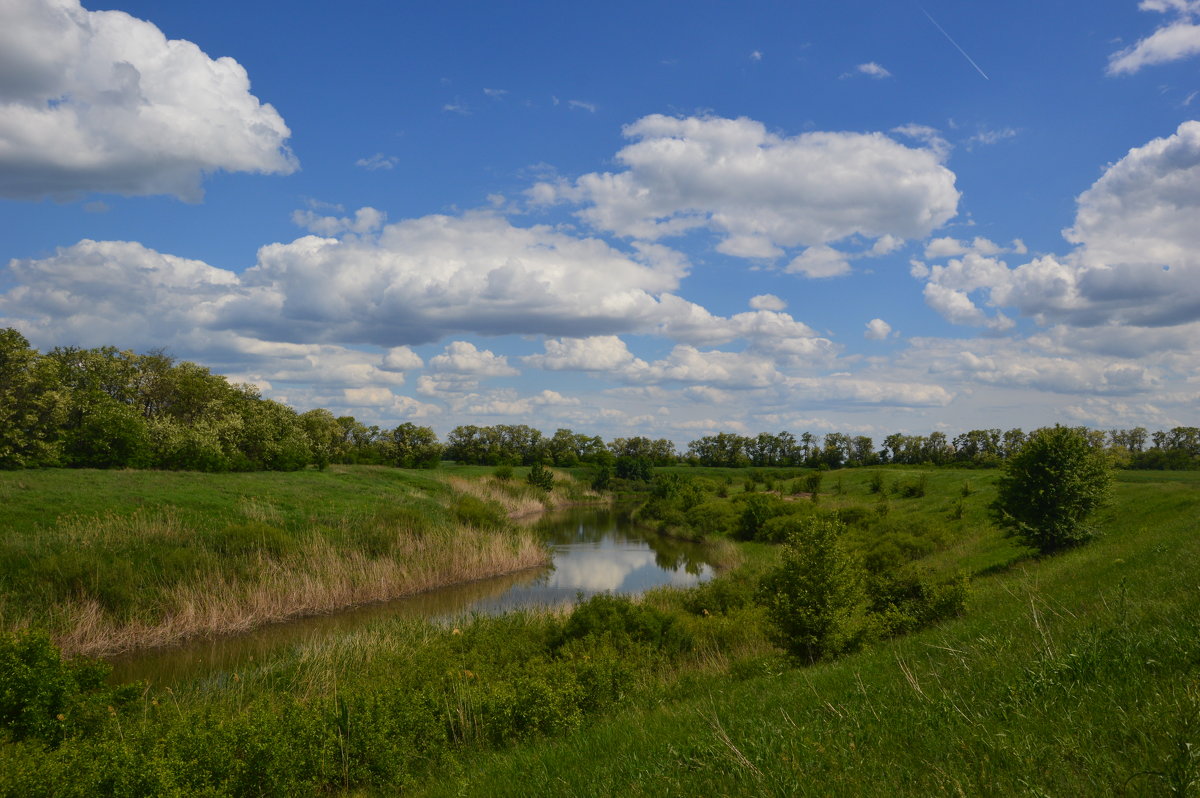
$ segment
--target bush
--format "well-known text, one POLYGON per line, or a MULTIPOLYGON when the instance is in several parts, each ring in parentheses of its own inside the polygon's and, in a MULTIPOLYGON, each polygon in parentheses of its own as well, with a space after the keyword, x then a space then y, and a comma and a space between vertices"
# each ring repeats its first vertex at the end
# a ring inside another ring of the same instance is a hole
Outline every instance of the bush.
POLYGON ((541 463, 538 462, 533 464, 528 473, 526 479, 529 484, 544 491, 548 492, 553 489, 554 479, 554 474, 541 463))
POLYGON ((617 458, 615 464, 615 470, 617 478, 633 481, 650 482, 652 474, 652 467, 650 461, 646 458, 623 455, 617 458))
POLYGON ((1020 450, 1006 461, 1003 473, 997 483, 998 495, 990 507, 994 520, 1012 536, 1043 553, 1051 553, 1077 545, 1087 540, 1093 533, 1084 523, 1095 511, 1106 503, 1111 492, 1112 474, 1106 454, 1092 445, 1085 429, 1057 426, 1034 431, 1020 450))
POLYGON ((120 688, 106 688, 104 682, 110 668, 102 662, 83 659, 64 660, 45 632, 25 630, 12 635, 0 635, 0 734, 15 742, 31 738, 54 746, 67 737, 94 730, 107 718, 110 711, 131 701, 140 693, 140 685, 127 685, 120 688))
POLYGON ((785 510, 785 503, 773 496, 765 494, 750 494, 745 497, 742 510, 737 523, 737 537, 741 540, 758 540, 762 539, 764 528, 769 520, 783 514, 785 510))
POLYGON ((840 539, 845 527, 834 518, 810 516, 796 519, 779 565, 762 579, 761 598, 772 626, 774 641, 800 661, 811 662, 840 653, 857 645, 862 626, 863 573, 858 561, 844 548, 840 539))
POLYGON ((868 582, 869 610, 876 634, 881 637, 892 637, 920 629, 942 620, 959 616, 963 613, 970 585, 965 577, 937 583, 912 569, 902 569, 871 578, 868 582))
POLYGON ((570 641, 590 638, 611 644, 619 653, 633 644, 642 644, 672 654, 690 650, 692 646, 691 636, 669 615, 652 607, 635 603, 627 597, 608 594, 599 594, 577 604, 563 628, 560 645, 570 641))

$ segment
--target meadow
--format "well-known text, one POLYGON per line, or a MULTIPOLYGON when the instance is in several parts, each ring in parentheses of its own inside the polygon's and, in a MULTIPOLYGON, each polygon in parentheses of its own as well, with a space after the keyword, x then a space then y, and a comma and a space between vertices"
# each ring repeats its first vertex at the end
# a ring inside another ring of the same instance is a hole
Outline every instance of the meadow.
MULTIPOLYGON (((600 595, 566 612, 466 618, 454 626, 384 619, 344 637, 295 645, 237 673, 216 671, 172 685, 105 685, 96 665, 61 660, 45 638, 28 633, 6 641, 0 672, 24 674, 29 701, 0 705, 8 741, 0 747, 0 795, 68 795, 643 795, 1195 795, 1200 774, 1200 540, 1200 473, 1120 472, 1114 501, 1097 521, 1098 538, 1066 553, 1041 559, 997 531, 988 518, 995 471, 890 467, 823 472, 814 497, 809 472, 663 468, 644 508, 645 520, 676 536, 711 535, 693 523, 716 516, 732 518, 721 536, 739 539, 740 565, 696 589, 653 591, 638 601, 600 595), (925 624, 875 626, 843 654, 801 663, 777 647, 758 587, 780 558, 781 544, 768 541, 778 523, 753 507, 789 516, 845 519, 844 539, 863 561, 915 569, 932 583, 970 579, 961 611, 925 624)), ((461 477, 483 484, 476 492, 505 490, 484 471, 461 477)), ((404 472, 388 478, 409 486, 431 478, 404 472)))

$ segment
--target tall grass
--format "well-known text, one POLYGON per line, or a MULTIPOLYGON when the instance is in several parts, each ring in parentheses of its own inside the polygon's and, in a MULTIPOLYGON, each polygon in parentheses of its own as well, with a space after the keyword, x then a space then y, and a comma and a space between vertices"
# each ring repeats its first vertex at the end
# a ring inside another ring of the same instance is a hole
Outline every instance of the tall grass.
MULTIPOLYGON (((0 621, 7 630, 32 625, 47 627, 67 653, 106 655, 141 647, 167 645, 192 637, 225 634, 297 616, 327 612, 357 604, 393 598, 436 587, 548 564, 548 554, 532 533, 508 522, 505 508, 456 488, 470 486, 471 480, 455 480, 451 487, 422 475, 398 485, 386 471, 343 469, 341 474, 366 483, 381 494, 349 504, 342 495, 317 490, 308 498, 284 491, 275 492, 252 476, 245 484, 254 494, 222 492, 222 478, 192 474, 178 505, 157 501, 90 514, 70 513, 7 527, 0 538, 0 621)), ((24 472, 8 491, 38 491, 37 479, 52 472, 24 472)), ((111 480, 83 471, 84 478, 107 490, 111 480)), ((83 489, 79 504, 87 506, 94 490, 83 489)), ((173 486, 181 483, 180 475, 171 475, 173 486)))

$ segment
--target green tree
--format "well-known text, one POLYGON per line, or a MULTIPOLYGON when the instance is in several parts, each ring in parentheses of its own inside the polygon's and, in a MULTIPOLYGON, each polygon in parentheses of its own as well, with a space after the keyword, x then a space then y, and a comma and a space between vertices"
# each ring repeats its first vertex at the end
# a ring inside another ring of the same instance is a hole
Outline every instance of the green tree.
POLYGON ((0 468, 10 469, 56 465, 60 450, 60 429, 68 409, 66 393, 58 380, 53 364, 29 346, 29 341, 14 328, 0 329, 0 468))
POLYGON ((392 460, 395 465, 404 468, 418 468, 431 469, 439 466, 443 449, 433 428, 415 425, 411 422, 404 422, 396 427, 390 434, 390 444, 392 460))
POLYGON ((844 546, 841 539, 846 527, 834 518, 815 516, 788 516, 790 529, 779 565, 765 576, 761 584, 761 599, 773 628, 775 641, 797 659, 810 663, 842 652, 856 645, 862 626, 864 597, 862 565, 844 546))
POLYGON ((1094 446, 1085 429, 1057 426, 1033 431, 1021 449, 1005 461, 1004 472, 997 483, 998 493, 991 507, 995 521, 1011 535, 1044 553, 1050 553, 1077 545, 1087 540, 1093 532, 1084 525, 1088 517, 1107 502, 1111 491, 1112 475, 1110 463, 1102 447, 1094 446))

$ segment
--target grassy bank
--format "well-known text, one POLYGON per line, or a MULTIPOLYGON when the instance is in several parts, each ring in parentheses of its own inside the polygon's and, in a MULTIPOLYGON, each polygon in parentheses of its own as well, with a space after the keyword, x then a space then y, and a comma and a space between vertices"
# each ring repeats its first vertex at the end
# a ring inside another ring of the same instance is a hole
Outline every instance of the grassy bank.
MULTIPOLYGON (((864 554, 901 550, 934 575, 974 574, 965 615, 900 637, 870 640, 861 651, 800 667, 774 647, 753 584, 777 560, 777 545, 743 542, 741 567, 697 589, 652 591, 640 603, 600 596, 567 613, 478 617, 455 629, 385 619, 341 638, 297 644, 238 673, 216 672, 164 689, 124 694, 86 686, 46 728, 0 746, 0 795, 184 795, 413 794, 434 795, 1193 795, 1200 772, 1200 564, 1200 474, 1121 474, 1116 502, 1099 521, 1102 537, 1064 555, 1040 560, 1002 538, 984 519, 993 474, 882 468, 886 491, 873 491, 871 472, 828 473, 816 501, 782 490, 807 512, 834 513, 857 521, 847 533, 864 554)), ((699 503, 741 495, 715 471, 699 503)))
POLYGON ((544 564, 548 556, 532 535, 508 520, 512 505, 523 510, 580 500, 584 489, 564 475, 551 495, 514 481, 501 485, 488 476, 337 465, 327 470, 290 473, 201 474, 181 472, 62 470, 0 472, 0 501, 6 508, 0 532, 0 622, 5 630, 31 626, 48 629, 66 652, 100 655, 141 647, 171 644, 190 637, 237 632, 290 617, 323 612, 544 564))
MULTIPOLYGON (((983 566, 965 617, 829 663, 797 669, 763 658, 760 667, 695 677, 683 700, 628 711, 576 732, 471 759, 449 779, 428 781, 424 795, 850 795, 1153 795, 1200 795, 1200 501, 1200 479, 1189 473, 1121 473, 1116 502, 1101 521, 1102 538, 1057 558, 1022 560, 989 570, 985 563, 1004 564, 1003 544, 980 529, 952 542, 934 556, 983 566)), ((928 475, 931 505, 954 515, 952 495, 936 496, 936 480, 960 479, 962 475, 928 475)))

